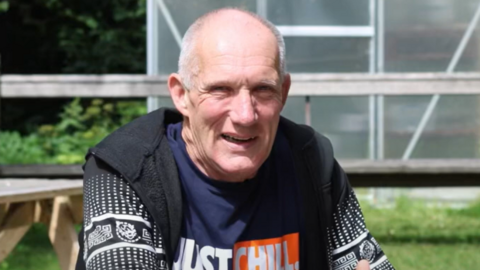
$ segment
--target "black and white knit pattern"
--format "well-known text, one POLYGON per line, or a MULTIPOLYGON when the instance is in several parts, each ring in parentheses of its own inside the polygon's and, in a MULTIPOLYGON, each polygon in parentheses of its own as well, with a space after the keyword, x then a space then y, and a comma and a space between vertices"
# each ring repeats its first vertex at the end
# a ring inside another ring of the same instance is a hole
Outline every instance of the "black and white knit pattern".
MULTIPOLYGON (((152 218, 134 191, 125 179, 114 174, 106 173, 84 179, 84 259, 87 270, 123 269, 136 270, 163 270, 167 269, 162 238, 152 218)), ((334 270, 354 270, 359 260, 364 259, 369 260, 371 270, 393 270, 394 268, 387 259, 376 240, 372 237, 366 227, 357 199, 353 191, 337 208, 333 216, 333 227, 328 229, 329 250, 332 268, 334 270)))
POLYGON ((166 269, 162 239, 145 207, 127 182, 120 176, 104 173, 85 179, 84 184, 84 257, 86 269, 90 270, 111 269, 166 269))
POLYGON ((390 263, 377 242, 371 235, 366 227, 362 212, 353 190, 346 199, 338 206, 333 216, 333 227, 328 230, 329 251, 333 270, 355 270, 358 261, 364 259, 370 261, 370 270, 395 270, 390 263))

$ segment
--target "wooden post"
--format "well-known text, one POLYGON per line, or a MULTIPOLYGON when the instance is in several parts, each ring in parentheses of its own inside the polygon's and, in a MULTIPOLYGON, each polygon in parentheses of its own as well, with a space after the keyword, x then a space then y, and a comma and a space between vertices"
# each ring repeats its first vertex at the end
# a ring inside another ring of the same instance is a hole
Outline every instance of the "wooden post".
POLYGON ((75 224, 81 224, 83 221, 83 195, 78 195, 74 196, 70 196, 69 199, 69 207, 73 216, 73 220, 75 224))
POLYGON ((9 203, 3 203, 5 204, 0 204, 0 228, 2 227, 2 223, 8 212, 9 207, 9 203))
POLYGON ((49 227, 52 213, 53 201, 53 199, 48 199, 44 200, 41 200, 36 202, 35 209, 35 214, 34 223, 43 223, 47 228, 49 227))
POLYGON ((69 206, 70 202, 69 198, 64 196, 54 198, 52 213, 49 226, 49 237, 58 257, 61 270, 74 270, 79 248, 76 232, 74 226, 74 218, 69 206))
POLYGON ((2 116, 1 118, 2 114, 2 107, 1 105, 2 101, 1 103, 2 93, 2 77, 3 79, 2 75, 1 70, 2 72, 1 66, 2 68, 1 61, 1 54, 0 56, 0 130, 1 132, 2 116))
POLYGON ((5 218, 3 225, 0 229, 0 262, 4 260, 9 254, 25 234, 29 229, 33 223, 35 204, 34 206, 34 202, 28 202, 12 205, 10 209, 9 213, 5 218))

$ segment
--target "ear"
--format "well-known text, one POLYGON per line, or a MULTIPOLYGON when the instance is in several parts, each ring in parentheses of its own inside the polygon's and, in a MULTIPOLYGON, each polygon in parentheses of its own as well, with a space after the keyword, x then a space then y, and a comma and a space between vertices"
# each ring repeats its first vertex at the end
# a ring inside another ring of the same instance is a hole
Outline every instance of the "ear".
POLYGON ((176 108, 183 116, 188 117, 188 109, 187 105, 188 99, 188 90, 184 88, 184 87, 181 81, 181 77, 177 74, 176 73, 172 73, 169 77, 167 82, 169 91, 173 102, 176 108))
POLYGON ((282 100, 283 106, 284 106, 288 97, 288 94, 290 89, 291 83, 291 79, 290 74, 286 73, 284 76, 284 79, 282 85, 282 100))

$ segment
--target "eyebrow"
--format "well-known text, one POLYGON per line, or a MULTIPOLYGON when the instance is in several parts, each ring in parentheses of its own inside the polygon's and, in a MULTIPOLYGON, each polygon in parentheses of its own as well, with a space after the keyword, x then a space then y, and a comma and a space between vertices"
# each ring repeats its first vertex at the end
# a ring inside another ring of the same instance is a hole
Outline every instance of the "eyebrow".
POLYGON ((274 86, 278 85, 277 84, 277 82, 273 80, 267 79, 262 79, 264 80, 260 80, 259 83, 260 84, 266 84, 274 86))
MULTIPOLYGON (((208 89, 214 86, 221 85, 231 85, 232 83, 225 80, 219 80, 217 81, 212 81, 205 83, 200 87, 203 89, 208 89)), ((276 86, 277 84, 278 83, 274 80, 268 79, 263 79, 259 81, 253 83, 250 85, 255 85, 264 84, 272 86, 276 86)))
POLYGON ((223 80, 220 80, 216 81, 212 81, 205 83, 200 87, 203 89, 208 89, 214 86, 221 85, 230 85, 232 84, 227 81, 223 80))

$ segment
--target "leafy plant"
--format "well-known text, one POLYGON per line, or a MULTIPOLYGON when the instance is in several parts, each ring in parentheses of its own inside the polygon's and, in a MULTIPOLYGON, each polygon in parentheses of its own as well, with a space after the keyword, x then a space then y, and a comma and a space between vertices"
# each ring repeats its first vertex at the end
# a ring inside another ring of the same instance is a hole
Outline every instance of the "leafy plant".
POLYGON ((125 101, 106 103, 100 99, 95 99, 86 107, 82 106, 80 99, 76 99, 67 105, 59 116, 61 121, 54 125, 43 125, 38 128, 36 132, 23 137, 17 132, 0 132, 0 163, 9 164, 45 163, 66 164, 78 164, 84 162, 84 157, 89 147, 93 146, 110 133, 121 126, 146 113, 145 101, 125 101))
POLYGON ((9 7, 9 2, 7 1, 0 1, 0 13, 8 11, 9 7))
POLYGON ((14 164, 37 163, 51 163, 51 159, 46 156, 44 151, 41 146, 39 137, 35 134, 23 137, 17 132, 10 132, 0 132, 0 164, 14 164))

